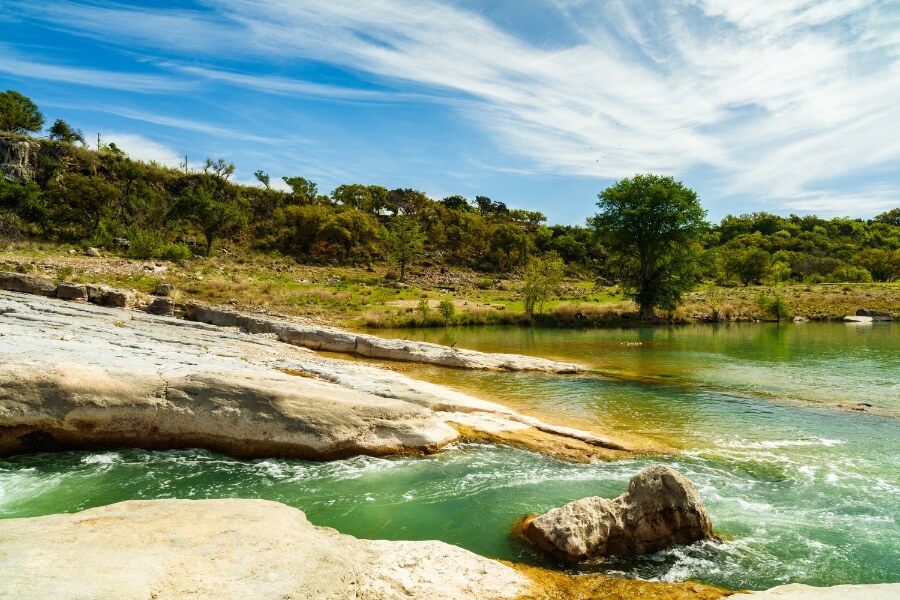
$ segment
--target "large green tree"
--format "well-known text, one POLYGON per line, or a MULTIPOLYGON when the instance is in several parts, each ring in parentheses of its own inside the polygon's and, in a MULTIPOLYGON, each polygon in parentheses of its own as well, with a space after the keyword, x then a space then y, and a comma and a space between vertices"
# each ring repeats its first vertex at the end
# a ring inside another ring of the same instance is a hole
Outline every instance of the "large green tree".
POLYGON ((0 131, 7 131, 16 133, 35 132, 40 130, 44 122, 44 117, 32 100, 18 92, 11 90, 0 93, 0 131))
POLYGON ((590 219, 610 254, 611 266, 619 275, 626 291, 639 305, 639 319, 652 318, 656 307, 672 310, 679 305, 682 297, 696 282, 699 238, 706 226, 705 219, 706 212, 699 204, 696 193, 670 177, 647 174, 641 174, 619 181, 599 194, 598 206, 601 212, 590 219))

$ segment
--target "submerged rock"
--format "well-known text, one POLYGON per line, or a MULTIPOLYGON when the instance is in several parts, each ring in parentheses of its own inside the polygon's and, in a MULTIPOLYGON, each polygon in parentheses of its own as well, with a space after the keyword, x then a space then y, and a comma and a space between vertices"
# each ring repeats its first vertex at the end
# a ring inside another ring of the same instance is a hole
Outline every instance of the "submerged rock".
POLYGON ((77 513, 0 521, 0 598, 23 600, 109 598, 230 598, 255 599, 295 598, 376 600, 398 598, 437 599, 511 599, 526 596, 534 585, 528 577, 507 566, 445 543, 434 541, 366 541, 310 524, 302 511, 272 501, 228 499, 223 500, 161 500, 124 502, 77 513))
POLYGON ((523 533, 527 540, 546 552, 570 562, 576 562, 596 557, 643 554, 655 552, 677 544, 689 544, 697 541, 714 539, 710 517, 693 485, 677 471, 665 466, 653 466, 643 470, 630 479, 628 491, 613 500, 596 497, 584 498, 554 509, 529 521, 525 526, 523 533))

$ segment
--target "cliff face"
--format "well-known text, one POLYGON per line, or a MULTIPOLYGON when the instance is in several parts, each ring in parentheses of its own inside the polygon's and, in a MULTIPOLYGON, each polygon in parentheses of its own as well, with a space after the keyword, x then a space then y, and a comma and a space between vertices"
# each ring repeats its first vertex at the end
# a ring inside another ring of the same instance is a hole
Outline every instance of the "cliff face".
POLYGON ((39 161, 40 146, 37 142, 9 137, 0 137, 0 171, 6 180, 16 182, 25 182, 34 181, 39 161))

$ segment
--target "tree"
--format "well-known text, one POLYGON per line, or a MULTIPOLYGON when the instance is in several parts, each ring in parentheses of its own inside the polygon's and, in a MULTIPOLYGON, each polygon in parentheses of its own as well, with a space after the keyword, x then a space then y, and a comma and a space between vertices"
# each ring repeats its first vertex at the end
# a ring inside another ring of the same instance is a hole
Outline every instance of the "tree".
POLYGON ((63 119, 57 119, 49 130, 49 135, 50 139, 71 143, 78 142, 85 143, 85 139, 81 130, 71 128, 63 119))
POLYGON ((392 261, 396 263, 400 269, 399 282, 405 281, 406 268, 408 264, 423 253, 425 237, 420 228, 413 218, 406 215, 398 215, 392 219, 389 225, 382 233, 382 238, 387 250, 388 254, 392 261))
POLYGON ((656 306, 672 310, 680 304, 681 298, 695 283, 698 254, 697 241, 705 227, 705 211, 698 202, 696 193, 672 178, 650 174, 639 175, 619 181, 599 194, 598 206, 601 211, 590 220, 608 248, 613 269, 618 272, 625 290, 639 305, 639 319, 652 318, 656 306))
POLYGON ((16 91, 8 90, 0 94, 0 131, 7 131, 15 133, 35 132, 40 130, 44 122, 44 117, 32 100, 16 91))
POLYGON ((564 274, 564 264, 561 258, 554 252, 550 252, 545 258, 532 258, 528 263, 523 272, 523 280, 522 295, 524 303, 525 316, 530 319, 533 315, 536 304, 542 312, 544 302, 556 293, 564 274))
POLYGON ((212 174, 215 178, 221 181, 226 181, 235 172, 235 165, 232 163, 226 163, 225 158, 219 158, 215 161, 207 157, 204 164, 204 173, 212 174))
POLYGON ((281 178, 292 190, 289 200, 291 204, 305 205, 306 204, 316 204, 319 197, 318 192, 318 187, 316 183, 303 177, 291 177, 285 176, 281 178))
POLYGON ((769 273, 771 266, 771 256, 763 249, 752 247, 744 247, 737 244, 728 244, 723 249, 725 253, 724 262, 724 269, 726 273, 740 279, 744 286, 748 286, 752 283, 759 284, 769 273))
POLYGON ((244 211, 245 207, 240 198, 233 199, 224 197, 219 193, 219 187, 213 176, 205 175, 179 199, 178 213, 185 218, 195 223, 203 232, 206 242, 206 256, 210 254, 214 240, 233 231, 245 225, 247 221, 244 211))
POLYGON ((265 172, 261 170, 257 170, 254 175, 258 181, 263 184, 266 190, 270 190, 270 176, 265 172))

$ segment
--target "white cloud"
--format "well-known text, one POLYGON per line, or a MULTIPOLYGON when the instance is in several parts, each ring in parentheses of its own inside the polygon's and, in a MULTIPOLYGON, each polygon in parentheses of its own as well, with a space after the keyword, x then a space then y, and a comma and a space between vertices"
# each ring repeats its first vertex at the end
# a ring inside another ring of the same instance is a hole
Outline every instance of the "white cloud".
POLYGON ((102 142, 107 144, 113 143, 131 158, 145 162, 154 162, 171 167, 177 167, 183 164, 184 159, 177 150, 165 144, 147 138, 141 135, 125 132, 105 132, 103 136, 102 142))
MULTIPOLYGON (((356 73, 394 92, 428 95, 448 104, 488 132, 505 149, 528 159, 537 171, 618 179, 648 169, 677 175, 703 168, 712 169, 722 195, 748 195, 777 207, 812 206, 819 197, 823 210, 846 196, 829 195, 827 181, 899 160, 900 84, 900 11, 873 0, 760 0, 752 3, 723 0, 685 0, 678 4, 595 3, 567 0, 554 1, 581 40, 557 47, 537 46, 500 28, 483 15, 433 0, 422 0, 413 8, 399 0, 370 0, 364 4, 316 0, 219 0, 206 11, 120 9, 105 4, 43 3, 38 7, 12 0, 17 9, 91 37, 172 53, 198 53, 214 64, 234 59, 262 61, 282 65, 298 60, 319 60, 356 73)), ((302 93, 331 98, 368 99, 369 93, 281 77, 240 74, 232 70, 182 65, 171 67, 181 73, 277 93, 302 93)), ((856 194, 872 207, 888 200, 859 183, 856 194)), ((190 124, 155 115, 153 122, 190 129, 190 124)))

